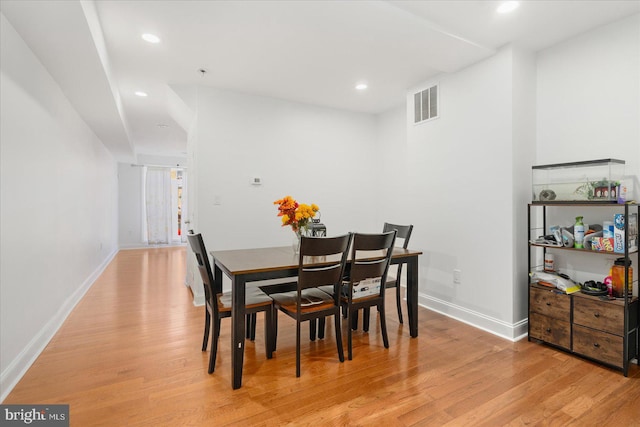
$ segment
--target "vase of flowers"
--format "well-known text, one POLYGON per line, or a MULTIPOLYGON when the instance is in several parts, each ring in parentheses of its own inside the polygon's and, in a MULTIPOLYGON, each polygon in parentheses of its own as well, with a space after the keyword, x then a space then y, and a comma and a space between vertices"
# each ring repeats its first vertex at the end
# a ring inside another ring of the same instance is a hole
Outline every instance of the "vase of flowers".
POLYGON ((314 204, 310 205, 299 203, 290 196, 285 196, 285 197, 274 202, 274 204, 278 205, 278 214, 281 218, 282 226, 290 226, 295 235, 293 243, 294 253, 299 253, 299 251, 301 236, 307 234, 309 223, 319 210, 318 206, 314 204))

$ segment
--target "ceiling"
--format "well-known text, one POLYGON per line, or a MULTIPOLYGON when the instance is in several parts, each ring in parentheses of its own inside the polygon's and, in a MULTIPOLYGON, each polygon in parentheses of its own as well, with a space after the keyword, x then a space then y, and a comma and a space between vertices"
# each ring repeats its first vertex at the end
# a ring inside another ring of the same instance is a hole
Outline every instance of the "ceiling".
POLYGON ((56 80, 74 107, 119 161, 135 161, 141 156, 186 156, 187 132, 191 111, 187 97, 177 96, 202 85, 358 112, 377 114, 404 103, 407 89, 441 73, 452 73, 494 54, 500 47, 512 43, 535 52, 594 28, 640 12, 640 1, 523 1, 512 14, 496 14, 500 1, 188 1, 150 0, 58 1, 0 0, 0 10, 56 80), (160 36, 161 42, 153 45, 141 39, 143 32, 160 36), (354 89, 358 82, 366 82, 369 88, 361 92, 354 89), (140 89, 149 95, 143 98, 133 94, 140 89))

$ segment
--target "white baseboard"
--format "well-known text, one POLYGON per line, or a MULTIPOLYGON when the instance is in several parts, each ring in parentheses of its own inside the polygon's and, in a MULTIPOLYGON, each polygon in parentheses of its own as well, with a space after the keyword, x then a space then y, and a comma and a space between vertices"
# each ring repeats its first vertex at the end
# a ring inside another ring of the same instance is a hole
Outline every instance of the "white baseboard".
POLYGON ((120 244, 119 249, 121 250, 142 249, 157 248, 178 247, 182 247, 186 246, 186 243, 175 242, 170 244, 157 245, 153 245, 142 243, 132 243, 120 244))
POLYGON ((420 294, 418 303, 422 306, 439 313, 475 327, 500 337, 514 342, 526 337, 528 333, 528 318, 514 324, 502 321, 483 314, 427 295, 420 294))
POLYGON ((194 293, 193 304, 195 306, 204 306, 205 304, 205 296, 203 295, 195 295, 194 293))
POLYGON ((38 334, 31 339, 27 345, 0 375, 0 402, 4 401, 7 396, 31 366, 60 328, 73 309, 91 287, 104 270, 114 258, 118 251, 114 250, 102 263, 77 289, 73 294, 68 297, 55 314, 47 323, 38 334))

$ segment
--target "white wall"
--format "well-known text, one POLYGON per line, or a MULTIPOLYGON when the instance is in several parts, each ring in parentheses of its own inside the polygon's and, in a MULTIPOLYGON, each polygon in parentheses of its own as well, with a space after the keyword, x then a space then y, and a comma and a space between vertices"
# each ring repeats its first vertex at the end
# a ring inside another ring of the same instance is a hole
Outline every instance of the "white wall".
POLYGON ((116 162, 71 106, 54 80, 29 49, 1 13, 0 84, 2 89, 0 110, 1 208, 0 307, 0 390, 2 400, 38 355, 75 305, 115 254, 117 247, 117 185, 116 162))
POLYGON ((376 135, 378 142, 378 159, 382 180, 380 184, 381 193, 380 198, 382 202, 375 211, 376 219, 379 224, 386 222, 397 224, 410 224, 415 218, 415 213, 411 210, 402 207, 405 201, 409 200, 409 187, 407 183, 408 170, 407 172, 408 152, 406 119, 407 113, 406 106, 402 104, 395 108, 376 116, 376 135))
MULTIPOLYGON (((638 177, 640 170, 640 13, 633 16, 589 32, 538 53, 537 66, 537 97, 538 101, 537 140, 537 162, 543 164, 610 158, 626 160, 626 175, 638 177)), ((636 185, 634 198, 640 201, 640 188, 636 185)))
POLYGON ((196 139, 193 145, 195 167, 191 167, 190 184, 194 184, 195 194, 190 200, 197 200, 194 215, 194 230, 202 232, 208 250, 290 245, 294 236, 289 228, 282 228, 274 201, 288 195, 304 203, 316 203, 320 208, 322 221, 331 235, 354 231, 379 231, 382 226, 377 219, 376 211, 383 201, 378 194, 377 142, 374 116, 213 89, 199 88, 196 139), (254 186, 249 182, 255 175, 262 179, 262 186, 254 186), (214 204, 218 197, 220 205, 214 204))
POLYGON ((209 248, 239 248, 291 244, 292 234, 291 229, 281 227, 274 201, 288 194, 304 203, 315 203, 320 206, 322 220, 331 235, 358 230, 362 231, 380 228, 371 214, 372 200, 376 194, 375 180, 376 148, 375 119, 372 115, 354 113, 262 97, 209 89, 206 93, 200 92, 198 110, 197 173, 198 227, 204 234, 209 248), (258 175, 264 183, 260 186, 251 185, 250 179, 258 175), (215 205, 215 196, 220 196, 220 205, 215 205))
POLYGON ((119 228, 119 248, 135 248, 147 246, 143 239, 142 221, 143 209, 143 167, 133 166, 130 164, 118 163, 118 186, 119 228))
MULTIPOLYGON (((537 164, 546 164, 610 158, 626 160, 625 175, 635 181, 633 198, 640 201, 640 184, 637 179, 640 174, 640 15, 636 15, 591 31, 538 53, 537 64, 537 164)), ((564 251, 555 255, 555 263, 559 269, 577 280, 602 280, 606 276, 615 256, 586 257, 564 251)), ((582 215, 586 223, 601 223, 612 218, 614 211, 609 209, 594 209, 576 208, 550 212, 551 223, 566 226, 573 225, 575 216, 582 215)))
POLYGON ((512 47, 512 65, 513 69, 512 90, 512 148, 512 199, 513 219, 511 232, 513 237, 511 250, 513 267, 512 288, 512 299, 513 309, 512 322, 519 327, 515 335, 527 333, 526 324, 528 317, 528 265, 527 206, 531 201, 531 167, 535 164, 536 142, 536 54, 530 51, 512 47))
POLYGON ((515 85, 521 86, 521 80, 527 80, 534 85, 532 55, 506 47, 493 57, 453 74, 441 76, 417 86, 407 94, 407 111, 413 112, 413 93, 438 82, 440 91, 440 118, 413 125, 413 114, 407 114, 407 154, 405 183, 408 193, 400 203, 412 217, 407 220, 415 225, 412 246, 423 249, 425 253, 420 262, 420 301, 431 308, 509 338, 515 338, 523 332, 526 316, 526 283, 521 290, 516 281, 526 281, 526 262, 518 262, 518 256, 527 256, 523 251, 514 252, 518 230, 526 228, 526 216, 519 218, 524 210, 517 205, 528 197, 530 189, 518 182, 527 179, 530 169, 520 167, 533 159, 522 160, 519 154, 523 151, 526 143, 533 143, 533 138, 520 139, 526 130, 533 131, 533 121, 516 121, 515 117, 529 112, 524 97, 533 102, 531 93, 519 95, 514 89, 515 85), (453 283, 453 269, 461 269, 461 284, 453 283))

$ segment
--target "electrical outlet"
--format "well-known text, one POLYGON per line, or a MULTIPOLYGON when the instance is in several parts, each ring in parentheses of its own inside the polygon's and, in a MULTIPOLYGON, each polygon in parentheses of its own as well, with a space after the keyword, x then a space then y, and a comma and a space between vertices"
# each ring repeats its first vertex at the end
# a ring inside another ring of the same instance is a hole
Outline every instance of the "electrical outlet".
POLYGON ((461 282, 461 270, 459 269, 454 269, 453 272, 453 282, 456 284, 460 284, 461 282))

